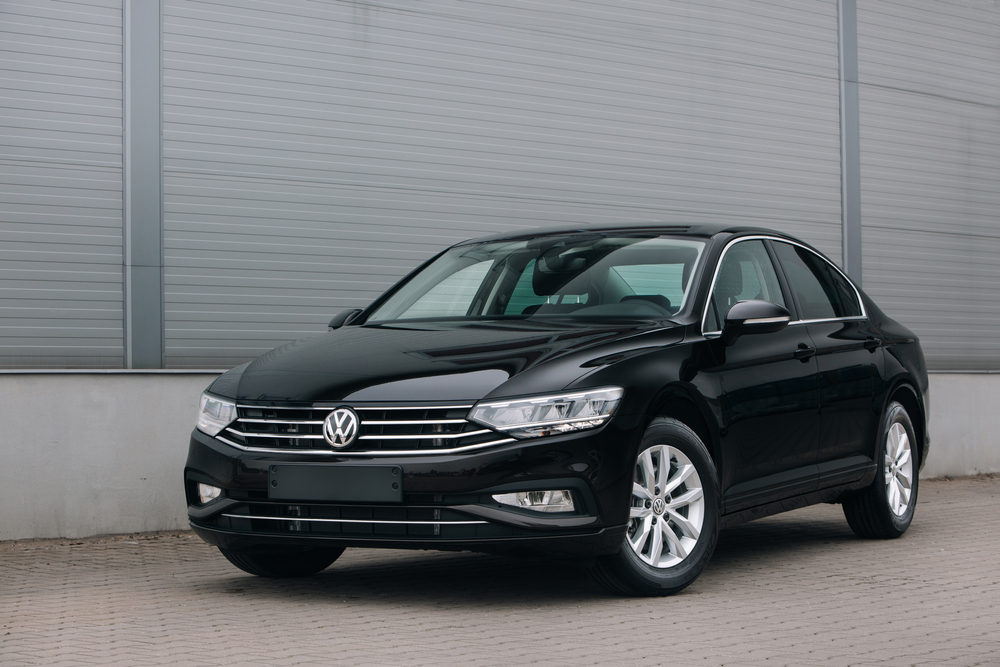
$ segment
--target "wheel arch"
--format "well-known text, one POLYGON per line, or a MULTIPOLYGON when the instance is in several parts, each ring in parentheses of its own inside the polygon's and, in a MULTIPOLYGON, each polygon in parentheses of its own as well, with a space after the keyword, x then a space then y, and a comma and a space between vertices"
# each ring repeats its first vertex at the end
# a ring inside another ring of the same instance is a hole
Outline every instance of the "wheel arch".
POLYGON ((881 424, 884 419, 889 405, 893 402, 899 402, 911 417, 911 422, 915 432, 916 439, 918 444, 917 451, 919 457, 918 470, 924 466, 927 450, 927 422, 925 408, 915 384, 910 379, 902 379, 887 393, 888 397, 883 407, 881 424))
POLYGON ((715 418, 704 397, 692 388, 679 384, 666 387, 654 403, 648 421, 661 417, 673 418, 683 423, 694 431, 703 442, 708 450, 717 469, 721 472, 721 446, 718 427, 715 418))

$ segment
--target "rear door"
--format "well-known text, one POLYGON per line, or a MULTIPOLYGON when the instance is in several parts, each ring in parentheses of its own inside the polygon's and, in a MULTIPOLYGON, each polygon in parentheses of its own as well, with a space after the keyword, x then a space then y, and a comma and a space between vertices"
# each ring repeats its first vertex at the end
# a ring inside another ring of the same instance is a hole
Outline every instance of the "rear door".
POLYGON ((807 248, 793 243, 774 240, 771 244, 787 279, 801 319, 787 328, 805 329, 817 352, 821 433, 817 455, 821 489, 861 478, 873 460, 880 410, 875 400, 879 371, 881 341, 873 334, 857 290, 841 272, 824 258, 807 248))

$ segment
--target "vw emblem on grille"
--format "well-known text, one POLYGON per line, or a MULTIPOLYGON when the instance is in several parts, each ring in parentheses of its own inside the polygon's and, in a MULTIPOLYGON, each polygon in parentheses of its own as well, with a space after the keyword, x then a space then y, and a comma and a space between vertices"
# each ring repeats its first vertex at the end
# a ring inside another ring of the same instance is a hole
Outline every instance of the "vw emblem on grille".
POLYGON ((356 439, 359 429, 359 420, 357 414, 349 408, 343 407, 335 410, 328 415, 323 424, 323 435, 327 442, 335 448, 343 448, 348 446, 356 439))

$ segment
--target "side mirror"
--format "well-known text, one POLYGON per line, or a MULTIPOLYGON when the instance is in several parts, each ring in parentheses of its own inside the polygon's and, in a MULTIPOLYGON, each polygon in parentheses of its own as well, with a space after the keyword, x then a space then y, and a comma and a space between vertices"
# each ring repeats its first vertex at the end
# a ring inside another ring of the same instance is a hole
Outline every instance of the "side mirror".
POLYGON ((351 309, 343 311, 332 318, 328 325, 329 329, 337 329, 347 324, 355 318, 359 314, 363 311, 359 308, 351 309))
POLYGON ((760 300, 748 300, 738 302, 730 308, 725 318, 725 323, 722 333, 722 340, 727 345, 733 345, 740 336, 751 334, 773 333, 784 329, 792 319, 788 310, 782 306, 771 302, 760 300))

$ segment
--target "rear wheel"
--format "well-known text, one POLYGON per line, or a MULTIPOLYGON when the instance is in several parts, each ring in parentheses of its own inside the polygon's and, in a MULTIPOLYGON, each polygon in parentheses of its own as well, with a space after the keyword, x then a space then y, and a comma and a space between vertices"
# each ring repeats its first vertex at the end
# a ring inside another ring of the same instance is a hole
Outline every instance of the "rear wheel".
POLYGON ((221 553, 235 566, 247 573, 268 578, 286 578, 310 576, 324 570, 340 556, 345 549, 341 548, 315 548, 306 550, 272 549, 257 551, 229 551, 220 548, 221 553))
POLYGON ((635 463, 631 497, 630 521, 622 549, 617 553, 599 558, 593 569, 596 580, 611 591, 631 595, 669 595, 681 591, 698 577, 710 559, 717 541, 719 526, 719 484, 714 464, 705 446, 689 427, 674 419, 660 418, 651 423, 645 434, 635 463))
POLYGON ((908 528, 913 518, 917 498, 918 478, 914 430, 904 406, 893 401, 887 408, 886 417, 880 435, 879 449, 876 456, 880 468, 873 483, 862 492, 843 501, 844 513, 851 528, 858 536, 866 538, 889 539, 901 536, 908 528))

